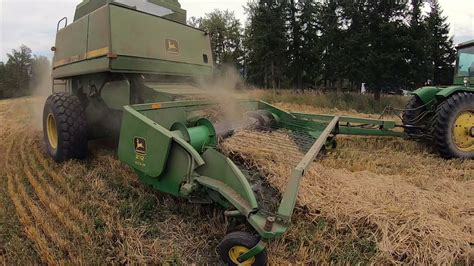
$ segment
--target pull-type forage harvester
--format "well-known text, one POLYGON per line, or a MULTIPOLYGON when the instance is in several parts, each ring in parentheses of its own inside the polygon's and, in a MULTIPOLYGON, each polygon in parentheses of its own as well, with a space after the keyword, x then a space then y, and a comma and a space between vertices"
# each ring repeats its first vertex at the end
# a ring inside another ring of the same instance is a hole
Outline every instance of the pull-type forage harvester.
POLYGON ((226 264, 264 264, 268 258, 265 249, 267 241, 282 235, 290 224, 301 180, 305 173, 322 149, 335 147, 338 134, 407 137, 432 139, 443 157, 474 158, 474 97, 472 85, 474 48, 471 42, 460 47, 456 85, 446 88, 426 87, 416 91, 400 126, 397 122, 346 117, 290 113, 260 101, 235 101, 234 106, 243 114, 238 122, 230 122, 220 116, 219 105, 213 102, 188 100, 196 97, 202 90, 194 85, 196 78, 210 77, 213 72, 211 45, 206 32, 185 25, 186 13, 176 0, 99 0, 93 1, 85 0, 77 6, 74 21, 69 26, 65 18, 58 23, 53 66, 53 93, 46 101, 44 111, 44 134, 48 153, 58 162, 86 157, 88 140, 111 136, 119 137, 118 158, 134 169, 142 182, 160 191, 197 202, 216 203, 227 209, 225 215, 244 218, 255 232, 232 232, 224 238, 219 247, 219 253, 226 264), (301 152, 301 157, 296 163, 277 208, 267 211, 259 201, 247 175, 230 159, 220 152, 217 141, 239 130, 245 130, 264 133, 279 132, 295 143, 294 147, 280 146, 281 152, 291 149, 301 152))

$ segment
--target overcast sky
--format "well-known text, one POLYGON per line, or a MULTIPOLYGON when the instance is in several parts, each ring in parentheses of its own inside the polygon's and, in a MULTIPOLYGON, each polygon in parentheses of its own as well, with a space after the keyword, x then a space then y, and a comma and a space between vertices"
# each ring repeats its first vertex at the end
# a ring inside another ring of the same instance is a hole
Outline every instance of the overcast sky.
MULTIPOLYGON (((56 24, 59 19, 65 16, 71 21, 74 14, 75 7, 81 0, 0 0, 0 61, 5 61, 5 54, 12 49, 24 44, 32 48, 35 54, 51 56, 50 48, 54 43, 54 39, 56 28, 56 24)), ((474 0, 440 0, 444 13, 448 18, 455 43, 459 43, 470 39, 474 39, 474 0)), ((236 16, 244 22, 245 18, 244 10, 247 0, 180 0, 182 7, 188 11, 188 17, 193 16, 199 17, 215 9, 227 9, 235 12, 236 16)))

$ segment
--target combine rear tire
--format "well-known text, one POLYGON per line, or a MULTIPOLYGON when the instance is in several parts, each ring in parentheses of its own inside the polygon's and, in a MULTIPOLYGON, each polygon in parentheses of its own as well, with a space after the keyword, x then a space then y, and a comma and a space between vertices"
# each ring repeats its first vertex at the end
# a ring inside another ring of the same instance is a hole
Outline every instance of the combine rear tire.
POLYGON ((436 116, 433 121, 435 144, 437 149, 443 157, 448 159, 455 158, 474 158, 474 94, 463 92, 453 95, 448 98, 438 106, 436 116))
MULTIPOLYGON (((426 119, 421 119, 421 121, 415 121, 421 118, 422 113, 426 111, 426 107, 422 107, 424 104, 422 100, 417 96, 415 94, 406 105, 406 110, 403 114, 403 123, 404 125, 420 127, 427 126, 423 123, 426 119)), ((410 135, 419 135, 423 133, 421 129, 412 127, 406 127, 405 132, 410 135)))
POLYGON ((262 265, 262 266, 267 264, 267 255, 266 250, 260 253, 256 256, 244 262, 240 263, 236 259, 247 252, 256 245, 259 243, 259 239, 253 235, 248 233, 238 231, 240 232, 233 232, 226 235, 220 244, 219 249, 219 254, 221 258, 226 265, 262 265))
POLYGON ((43 116, 43 125, 44 137, 48 153, 56 162, 63 162, 72 159, 84 159, 87 154, 87 137, 86 122, 82 105, 78 97, 72 94, 63 92, 50 95, 45 104, 43 116))

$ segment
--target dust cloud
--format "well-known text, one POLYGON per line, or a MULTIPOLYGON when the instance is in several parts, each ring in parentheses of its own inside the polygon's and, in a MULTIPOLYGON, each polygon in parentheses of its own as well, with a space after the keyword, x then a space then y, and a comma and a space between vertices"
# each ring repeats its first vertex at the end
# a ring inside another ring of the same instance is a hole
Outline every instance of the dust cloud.
POLYGON ((32 121, 32 126, 37 130, 42 130, 43 126, 43 112, 44 104, 47 98, 52 92, 52 85, 51 66, 48 64, 39 64, 33 66, 33 71, 35 74, 35 78, 31 84, 31 96, 35 99, 30 102, 30 106, 28 106, 32 115, 31 117, 32 121))
POLYGON ((200 82, 199 86, 210 100, 217 103, 221 112, 220 117, 219 125, 215 125, 218 132, 236 128, 241 124, 245 111, 238 102, 243 99, 245 99, 245 94, 239 93, 238 90, 244 83, 240 74, 233 66, 223 66, 219 71, 212 79, 200 82))

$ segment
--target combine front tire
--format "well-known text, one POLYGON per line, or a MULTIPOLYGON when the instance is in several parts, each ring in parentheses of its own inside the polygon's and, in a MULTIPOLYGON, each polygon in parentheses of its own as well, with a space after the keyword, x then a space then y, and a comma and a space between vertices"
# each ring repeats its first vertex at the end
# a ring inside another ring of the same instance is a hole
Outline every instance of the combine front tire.
POLYGON ((221 258, 226 265, 267 265, 267 254, 265 250, 254 257, 244 262, 241 263, 236 259, 240 256, 248 252, 253 247, 259 243, 259 239, 253 235, 245 232, 232 232, 225 236, 220 244, 219 249, 219 254, 221 258))
POLYGON ((433 121, 435 144, 437 149, 443 157, 448 159, 453 158, 474 158, 474 94, 464 92, 453 95, 447 99, 438 106, 436 116, 433 121))
POLYGON ((69 93, 56 93, 48 97, 45 104, 43 116, 43 125, 44 137, 48 153, 56 162, 62 162, 71 159, 82 159, 86 157, 87 153, 87 137, 86 122, 82 105, 78 97, 69 93))

